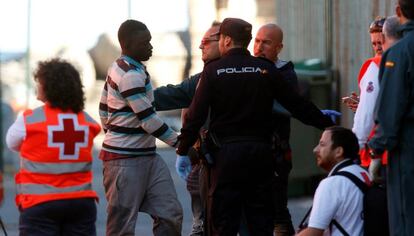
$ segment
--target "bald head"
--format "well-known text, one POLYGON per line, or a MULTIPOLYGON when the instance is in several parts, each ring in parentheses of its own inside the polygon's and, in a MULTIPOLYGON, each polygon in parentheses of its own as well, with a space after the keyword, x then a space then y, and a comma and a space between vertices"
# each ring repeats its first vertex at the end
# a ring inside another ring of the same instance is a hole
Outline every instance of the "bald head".
POLYGON ((264 57, 272 61, 277 61, 279 53, 280 53, 283 47, 283 32, 281 28, 276 24, 270 23, 271 24, 266 24, 259 28, 255 38, 254 45, 254 55, 260 57, 264 57))
POLYGON ((259 30, 259 31, 263 30, 264 31, 268 31, 277 42, 282 43, 283 41, 283 32, 281 28, 276 24, 272 23, 270 23, 262 26, 259 30))

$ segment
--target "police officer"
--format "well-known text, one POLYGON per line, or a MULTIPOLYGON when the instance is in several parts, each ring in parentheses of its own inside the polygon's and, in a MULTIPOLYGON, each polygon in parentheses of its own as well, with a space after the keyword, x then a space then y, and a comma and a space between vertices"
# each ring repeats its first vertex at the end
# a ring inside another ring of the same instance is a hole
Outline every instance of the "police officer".
POLYGON ((272 104, 274 97, 294 115, 298 117, 301 121, 309 118, 320 121, 316 126, 322 128, 333 124, 332 122, 310 103, 306 102, 294 92, 288 83, 283 80, 271 61, 251 56, 247 48, 251 38, 251 24, 243 20, 234 18, 226 18, 221 25, 219 47, 221 58, 206 64, 202 73, 199 85, 192 103, 186 116, 179 140, 180 144, 177 150, 178 157, 177 162, 180 169, 187 170, 189 164, 187 154, 188 150, 196 140, 200 127, 204 124, 210 107, 210 132, 214 138, 215 147, 209 150, 215 161, 211 169, 211 185, 208 198, 208 216, 212 225, 212 235, 236 235, 239 228, 241 212, 244 208, 250 235, 273 235, 273 206, 271 184, 273 172, 271 144, 272 118, 272 104))
POLYGON ((414 62, 413 58, 414 52, 414 1, 410 0, 397 0, 396 13, 401 24, 400 30, 403 36, 398 43, 395 44, 384 53, 381 62, 379 76, 381 89, 379 93, 375 109, 377 128, 375 135, 368 144, 371 149, 371 158, 378 159, 384 151, 388 151, 387 182, 387 187, 388 207, 390 226, 390 235, 414 235, 414 205, 413 201, 414 195, 414 143, 413 145, 414 136, 414 72, 413 74, 414 62))

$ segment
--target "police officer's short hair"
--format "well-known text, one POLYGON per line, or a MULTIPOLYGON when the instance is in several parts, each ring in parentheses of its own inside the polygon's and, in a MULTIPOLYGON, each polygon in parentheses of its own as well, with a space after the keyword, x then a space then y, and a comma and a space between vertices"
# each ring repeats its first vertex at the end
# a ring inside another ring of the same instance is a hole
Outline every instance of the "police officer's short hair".
POLYGON ((250 42, 252 38, 252 34, 251 33, 252 29, 252 25, 249 23, 241 19, 237 18, 225 18, 221 24, 220 27, 220 34, 222 34, 228 36, 232 38, 234 44, 240 46, 247 48, 247 47, 250 42))
POLYGON ((359 147, 358 140, 355 134, 349 129, 339 126, 333 126, 325 129, 325 131, 329 131, 331 134, 332 148, 341 147, 343 148, 345 158, 349 158, 353 160, 358 159, 359 157, 359 147))
POLYGON ((401 9, 403 15, 410 20, 414 20, 414 1, 412 0, 398 0, 398 3, 401 9))

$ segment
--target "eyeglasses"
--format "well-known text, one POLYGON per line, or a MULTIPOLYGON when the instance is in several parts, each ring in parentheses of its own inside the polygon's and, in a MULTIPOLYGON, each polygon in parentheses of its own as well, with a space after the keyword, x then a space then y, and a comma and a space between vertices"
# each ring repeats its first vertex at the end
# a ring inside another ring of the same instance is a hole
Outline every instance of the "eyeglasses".
POLYGON ((203 45, 204 46, 209 44, 211 42, 215 42, 220 40, 218 39, 205 39, 207 38, 201 40, 201 45, 203 45))
POLYGON ((376 19, 370 24, 369 29, 369 33, 382 32, 382 28, 386 19, 385 17, 377 17, 377 19, 376 19))

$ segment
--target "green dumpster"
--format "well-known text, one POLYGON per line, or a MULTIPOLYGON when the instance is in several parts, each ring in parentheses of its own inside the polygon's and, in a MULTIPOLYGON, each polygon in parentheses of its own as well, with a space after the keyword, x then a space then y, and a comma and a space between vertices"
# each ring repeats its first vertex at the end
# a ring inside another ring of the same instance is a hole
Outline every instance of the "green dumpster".
MULTIPOLYGON (((320 136, 322 132, 314 127, 305 125, 296 119, 292 119, 291 126, 291 136, 290 141, 292 149, 293 161, 293 168, 290 175, 288 196, 293 197, 313 194, 320 180, 325 174, 316 164, 315 158, 313 154, 313 149, 319 141, 320 136)), ((295 63, 295 70, 298 76, 299 88, 300 93, 310 100, 321 109, 336 109, 336 85, 332 71, 324 66, 320 59, 310 59, 295 63)))

